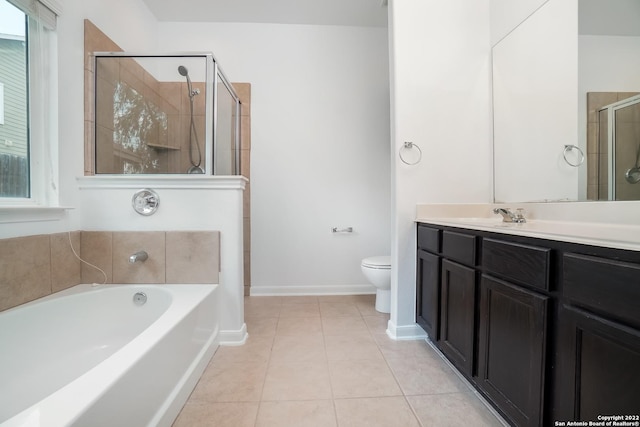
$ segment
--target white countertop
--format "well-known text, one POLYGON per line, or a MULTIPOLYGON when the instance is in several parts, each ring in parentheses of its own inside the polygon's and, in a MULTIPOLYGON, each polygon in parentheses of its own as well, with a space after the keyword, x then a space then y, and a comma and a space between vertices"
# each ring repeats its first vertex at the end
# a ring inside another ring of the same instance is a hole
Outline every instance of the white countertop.
MULTIPOLYGON (((492 214, 492 210, 496 205, 426 205, 418 206, 416 218, 416 222, 426 223, 499 233, 583 244, 604 247, 640 251, 640 224, 620 224, 596 221, 577 221, 538 219, 533 215, 525 215, 527 222, 519 224, 503 222, 501 216, 492 214)), ((524 206, 529 211, 532 206, 524 206)))

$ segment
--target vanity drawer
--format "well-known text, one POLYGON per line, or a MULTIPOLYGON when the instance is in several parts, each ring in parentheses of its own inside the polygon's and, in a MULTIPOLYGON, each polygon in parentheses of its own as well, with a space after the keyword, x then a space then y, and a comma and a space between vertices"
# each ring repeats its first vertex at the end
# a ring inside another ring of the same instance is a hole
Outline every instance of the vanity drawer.
POLYGON ((470 266, 475 266, 477 257, 476 254, 476 243, 477 237, 475 236, 449 231, 443 231, 442 252, 444 257, 451 259, 470 266))
POLYGON ((440 253, 441 230, 420 224, 418 226, 417 246, 422 249, 436 253, 440 253))
POLYGON ((563 295, 575 303, 606 315, 634 325, 640 328, 640 313, 638 306, 640 299, 640 265, 596 257, 569 253, 565 253, 563 257, 563 295))
POLYGON ((550 259, 551 249, 540 247, 501 241, 487 238, 483 239, 482 264, 486 272, 503 278, 512 280, 520 284, 531 286, 538 289, 549 290, 550 272, 550 259))

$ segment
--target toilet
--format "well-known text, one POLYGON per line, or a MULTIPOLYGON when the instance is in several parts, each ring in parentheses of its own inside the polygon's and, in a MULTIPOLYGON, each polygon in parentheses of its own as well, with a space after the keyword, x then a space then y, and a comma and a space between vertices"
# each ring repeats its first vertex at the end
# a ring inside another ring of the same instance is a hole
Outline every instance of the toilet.
POLYGON ((361 263, 361 270, 369 282, 377 288, 376 297, 375 309, 380 312, 385 313, 390 313, 390 292, 391 276, 390 272, 391 268, 391 263, 390 256, 376 256, 363 259, 361 263))

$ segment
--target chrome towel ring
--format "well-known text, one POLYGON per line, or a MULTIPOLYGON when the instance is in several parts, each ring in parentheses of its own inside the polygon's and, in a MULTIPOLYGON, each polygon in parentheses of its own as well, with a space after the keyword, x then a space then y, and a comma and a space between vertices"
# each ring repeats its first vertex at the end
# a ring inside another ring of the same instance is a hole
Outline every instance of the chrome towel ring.
POLYGON ((402 162, 408 165, 414 165, 418 164, 421 160, 422 156, 422 151, 418 145, 412 142, 404 142, 403 146, 401 147, 400 148, 399 152, 399 156, 402 162), (411 162, 407 160, 403 156, 403 150, 410 150, 414 148, 418 149, 418 155, 417 160, 411 162))
POLYGON ((569 165, 573 167, 578 167, 584 163, 585 157, 583 152, 579 147, 575 145, 567 144, 568 145, 564 145, 563 155, 565 162, 569 165), (577 162, 572 162, 567 158, 567 154, 574 150, 578 151, 578 158, 577 162))

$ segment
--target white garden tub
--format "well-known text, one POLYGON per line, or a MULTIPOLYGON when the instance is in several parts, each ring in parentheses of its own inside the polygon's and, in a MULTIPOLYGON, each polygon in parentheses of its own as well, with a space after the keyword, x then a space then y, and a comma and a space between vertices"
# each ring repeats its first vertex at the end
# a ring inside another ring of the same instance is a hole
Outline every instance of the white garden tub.
POLYGON ((27 426, 61 426, 114 427, 170 426, 185 402, 218 345, 218 305, 215 285, 80 285, 10 310, 0 313, 0 427, 27 426), (147 302, 137 305, 133 296, 144 292, 147 302))

